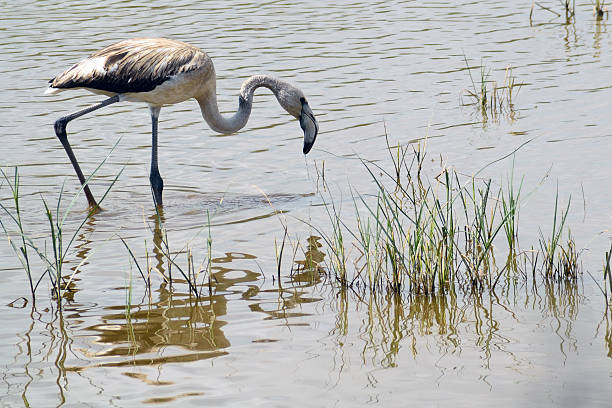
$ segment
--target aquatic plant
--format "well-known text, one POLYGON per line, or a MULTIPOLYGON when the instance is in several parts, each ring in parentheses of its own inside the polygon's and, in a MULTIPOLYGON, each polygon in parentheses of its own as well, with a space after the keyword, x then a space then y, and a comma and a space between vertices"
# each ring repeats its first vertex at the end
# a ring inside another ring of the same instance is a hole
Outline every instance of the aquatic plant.
POLYGON ((575 0, 560 0, 561 3, 564 9, 566 22, 569 23, 571 19, 575 16, 575 0))
POLYGON ((540 229, 539 243, 543 257, 543 268, 544 276, 549 279, 576 278, 577 264, 578 255, 576 251, 575 244, 571 236, 571 232, 568 229, 568 240, 564 247, 561 242, 563 230, 570 207, 571 200, 568 200, 567 206, 564 211, 560 211, 558 207, 558 191, 556 192, 554 208, 552 230, 550 235, 545 237, 540 229))
POLYGON ((12 220, 17 227, 21 242, 20 246, 12 239, 8 228, 0 217, 0 226, 2 227, 9 242, 27 275, 32 299, 35 304, 35 293, 43 275, 37 281, 35 285, 33 281, 31 266, 29 258, 28 246, 24 229, 23 221, 21 215, 20 198, 19 193, 20 181, 17 167, 15 167, 13 180, 12 184, 10 179, 2 169, 2 174, 10 189, 14 206, 14 214, 10 211, 0 202, 0 206, 4 211, 12 220))
POLYGON ((606 6, 605 5, 605 0, 596 0, 593 2, 592 0, 593 8, 593 13, 596 17, 599 20, 603 19, 604 14, 606 14, 607 16, 608 11, 606 6))
MULTIPOLYGON (((565 17, 565 23, 570 24, 575 16, 575 0, 559 0, 560 4, 563 9, 565 17)), ((561 14, 554 10, 553 8, 545 6, 537 2, 533 2, 531 8, 529 16, 530 23, 531 23, 535 6, 537 6, 542 9, 546 11, 556 15, 557 17, 561 17, 561 14)))
MULTIPOLYGON (((0 216, 0 224, 9 242, 27 275, 33 304, 35 305, 36 291, 43 278, 47 276, 51 284, 52 295, 56 300, 59 308, 61 308, 61 301, 66 292, 70 291, 70 285, 75 275, 89 257, 84 258, 76 267, 72 268, 72 272, 69 277, 64 274, 64 266, 68 259, 74 241, 92 214, 99 211, 101 207, 90 208, 82 220, 70 234, 65 229, 67 219, 75 203, 90 181, 94 177, 110 156, 120 141, 120 138, 107 155, 68 202, 68 204, 64 203, 65 195, 65 182, 61 186, 57 200, 54 206, 50 207, 46 199, 41 195, 44 211, 44 216, 49 227, 49 245, 52 253, 47 253, 47 238, 42 245, 37 243, 32 234, 28 232, 22 218, 20 190, 20 180, 18 171, 16 167, 12 181, 5 172, 1 171, 5 182, 9 186, 14 207, 12 209, 0 202, 0 208, 5 216, 15 225, 18 231, 13 231, 6 222, 0 216), (31 253, 36 254, 43 265, 43 271, 34 284, 31 253), (12 236, 17 236, 20 244, 16 243, 12 236)), ((101 204, 117 181, 123 171, 122 168, 111 182, 98 203, 101 204)))
POLYGON ((501 206, 502 216, 507 220, 503 225, 504 230, 508 247, 508 262, 512 267, 516 268, 516 259, 519 252, 518 243, 518 227, 519 209, 518 204, 523 184, 523 180, 522 178, 517 190, 514 186, 514 173, 513 171, 505 191, 501 196, 501 206))
POLYGON ((361 161, 377 189, 373 197, 354 193, 352 197, 355 216, 355 227, 349 226, 348 220, 340 216, 339 205, 328 188, 320 193, 331 224, 328 228, 316 228, 328 246, 329 256, 328 269, 341 286, 351 287, 357 285, 375 290, 384 289, 394 293, 405 293, 430 295, 461 290, 471 293, 494 289, 503 276, 508 280, 521 276, 526 277, 529 269, 534 277, 537 269, 547 280, 576 279, 579 272, 579 252, 569 232, 567 241, 562 241, 569 204, 564 211, 559 211, 559 196, 557 192, 552 230, 549 236, 540 231, 540 250, 521 251, 518 242, 518 213, 523 181, 515 185, 514 175, 505 183, 494 184, 490 179, 480 179, 475 176, 462 176, 452 168, 443 167, 434 181, 423 177, 422 169, 426 154, 423 144, 412 145, 412 154, 408 153, 409 146, 390 146, 387 138, 390 166, 385 166, 375 162, 361 161), (347 248, 356 248, 359 255, 351 257, 347 248), (499 262, 497 257, 507 249, 503 262, 499 262), (352 273, 347 266, 352 263, 356 266, 352 273))
POLYGON ((486 66, 482 60, 480 64, 480 77, 478 83, 474 80, 467 57, 464 54, 464 59, 472 87, 471 89, 464 89, 465 95, 469 99, 465 103, 461 95, 461 103, 465 106, 474 106, 478 111, 484 122, 490 117, 495 120, 504 115, 511 119, 515 118, 515 111, 513 99, 518 93, 523 83, 518 83, 513 71, 512 65, 505 68, 505 74, 502 86, 498 86, 497 82, 490 79, 491 73, 491 69, 486 66))
POLYGON ((612 294, 612 277, 611 270, 612 248, 612 244, 611 242, 610 250, 605 253, 605 260, 603 270, 604 271, 603 276, 604 289, 603 291, 607 301, 608 299, 608 289, 611 296, 612 294))
MULTIPOLYGON (((316 226, 308 221, 303 221, 316 231, 320 235, 327 245, 331 249, 328 267, 335 279, 339 281, 341 285, 348 285, 347 276, 347 269, 344 237, 343 230, 351 231, 342 222, 340 207, 338 207, 336 202, 332 199, 327 203, 326 196, 322 193, 321 198, 331 226, 332 232, 328 234, 322 227, 316 226)), ((318 177, 322 182, 325 191, 329 191, 329 187, 324 177, 318 177)))
POLYGON ((173 284, 172 271, 173 267, 178 271, 187 285, 190 293, 197 297, 201 295, 198 286, 201 288, 203 284, 197 284, 200 275, 207 272, 210 287, 212 247, 212 239, 210 227, 210 215, 207 211, 207 217, 208 223, 197 231, 195 235, 183 245, 183 247, 174 253, 170 249, 170 244, 162 207, 155 206, 154 226, 151 230, 153 233, 153 250, 159 255, 158 260, 161 264, 164 259, 167 263, 167 267, 165 271, 158 267, 156 268, 152 267, 149 261, 149 251, 145 240, 146 277, 142 269, 138 260, 133 251, 124 239, 120 238, 128 252, 131 260, 135 263, 147 290, 150 292, 151 288, 151 272, 156 271, 171 288, 173 284), (207 248, 206 255, 200 265, 196 269, 191 243, 200 235, 204 228, 208 228, 207 248), (186 264, 182 266, 177 259, 180 254, 185 254, 186 258, 186 264), (203 266, 206 262, 207 266, 203 266))

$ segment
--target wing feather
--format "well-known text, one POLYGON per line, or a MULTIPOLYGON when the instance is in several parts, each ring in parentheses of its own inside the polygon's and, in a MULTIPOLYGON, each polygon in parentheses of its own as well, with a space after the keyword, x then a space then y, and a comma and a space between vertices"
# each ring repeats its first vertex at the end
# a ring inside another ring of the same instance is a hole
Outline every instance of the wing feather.
POLYGON ((134 39, 113 44, 91 55, 48 82, 52 88, 90 88, 115 93, 147 92, 176 75, 206 68, 210 61, 206 54, 198 48, 182 42, 164 39, 134 39))

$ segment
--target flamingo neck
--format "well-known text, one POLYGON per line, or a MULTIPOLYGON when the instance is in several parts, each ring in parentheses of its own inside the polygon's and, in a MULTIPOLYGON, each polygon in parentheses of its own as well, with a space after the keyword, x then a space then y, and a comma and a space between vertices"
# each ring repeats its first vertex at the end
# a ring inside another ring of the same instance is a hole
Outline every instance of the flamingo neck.
POLYGON ((252 107, 254 91, 260 87, 265 87, 269 89, 276 95, 284 83, 278 79, 265 75, 254 75, 247 79, 242 85, 239 97, 239 106, 237 112, 230 117, 226 117, 221 114, 218 107, 215 88, 211 92, 202 97, 196 98, 200 106, 203 117, 213 131, 226 134, 236 132, 245 126, 250 116, 252 107))

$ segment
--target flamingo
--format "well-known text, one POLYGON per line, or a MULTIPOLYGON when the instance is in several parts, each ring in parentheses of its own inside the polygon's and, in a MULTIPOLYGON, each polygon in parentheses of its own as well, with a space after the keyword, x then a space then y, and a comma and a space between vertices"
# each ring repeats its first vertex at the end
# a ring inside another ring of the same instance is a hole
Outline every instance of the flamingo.
POLYGON ((303 153, 307 154, 311 150, 319 130, 318 123, 302 91, 289 83, 267 75, 254 75, 243 82, 239 95, 239 104, 237 112, 229 118, 221 115, 217 103, 215 70, 211 59, 203 50, 183 42, 160 38, 138 38, 119 42, 101 49, 50 80, 45 94, 54 94, 67 89, 82 88, 97 94, 106 95, 108 99, 79 111, 59 118, 54 125, 55 133, 62 144, 80 181, 91 209, 99 209, 98 205, 91 192, 68 140, 66 126, 70 121, 119 101, 140 102, 148 103, 152 125, 152 140, 150 182, 155 206, 162 206, 163 181, 159 172, 158 161, 158 118, 162 106, 174 104, 193 98, 198 102, 203 117, 213 131, 226 134, 236 132, 245 126, 250 116, 255 90, 261 86, 271 90, 282 108, 298 120, 304 133, 303 153))

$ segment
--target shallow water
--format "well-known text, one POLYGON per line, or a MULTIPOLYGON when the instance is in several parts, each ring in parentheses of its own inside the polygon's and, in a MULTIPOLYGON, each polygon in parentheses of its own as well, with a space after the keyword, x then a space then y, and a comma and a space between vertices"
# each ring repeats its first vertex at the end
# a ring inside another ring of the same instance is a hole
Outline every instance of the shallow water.
MULTIPOLYGON (((197 305, 180 282, 171 290, 154 275, 152 294, 147 294, 119 236, 127 241, 142 264, 155 239, 156 220, 149 189, 150 124, 146 106, 119 103, 69 124, 68 134, 86 174, 90 174, 121 139, 92 185, 97 197, 118 173, 124 171, 104 203, 105 210, 87 222, 75 243, 68 268, 83 264, 73 282, 73 295, 60 315, 54 311, 46 287, 39 289, 38 312, 11 301, 29 294, 26 277, 5 240, 0 246, 1 369, 0 401, 8 406, 137 406, 156 403, 225 406, 325 406, 398 405, 407 401, 439 406, 606 405, 612 373, 612 331, 601 293, 588 274, 573 288, 512 284, 495 298, 398 298, 340 291, 318 275, 290 275, 290 255, 284 259, 281 289, 276 278, 275 244, 283 240, 283 227, 274 211, 284 211, 291 241, 315 251, 316 233, 311 227, 329 224, 317 192, 319 168, 339 201, 344 197, 347 219, 352 215, 349 185, 366 195, 375 189, 359 159, 385 160, 385 135, 403 144, 426 137, 433 179, 441 163, 470 175, 522 145, 515 156, 495 163, 479 173, 501 183, 511 172, 524 179, 525 199, 521 214, 521 243, 535 246, 539 229, 550 230, 556 187, 563 202, 573 197, 569 223, 586 269, 599 279, 604 253, 610 247, 610 116, 605 113, 612 93, 609 22, 594 19, 589 1, 577 4, 577 17, 571 23, 537 7, 529 24, 530 1, 432 2, 335 2, 324 7, 318 2, 106 2, 96 7, 80 2, 41 1, 17 5, 0 2, 0 120, 2 169, 21 168, 24 223, 40 241, 48 234, 40 194, 55 203, 63 182, 69 194, 78 191, 78 182, 52 127, 54 119, 100 100, 82 90, 42 97, 47 80, 92 52, 119 39, 148 36, 172 37, 204 48, 215 62, 221 111, 232 112, 242 80, 261 71, 292 81, 305 92, 322 128, 312 152, 303 159, 299 124, 280 109, 270 92, 259 91, 249 125, 233 136, 218 136, 206 127, 193 100, 162 109, 160 120, 160 170, 165 182, 165 221, 172 252, 181 252, 188 241, 199 263, 206 255, 206 238, 212 236, 214 282, 197 305), (461 106, 471 85, 465 58, 475 79, 482 63, 500 85, 509 64, 522 86, 514 99, 514 111, 484 119, 473 106, 461 106)), ((72 228, 85 212, 73 211, 67 222, 72 228)), ((151 262, 166 270, 159 254, 151 253, 151 262)), ((9 194, 5 185, 1 190, 4 204, 9 194)), ((82 197, 75 208, 86 207, 82 197)))

